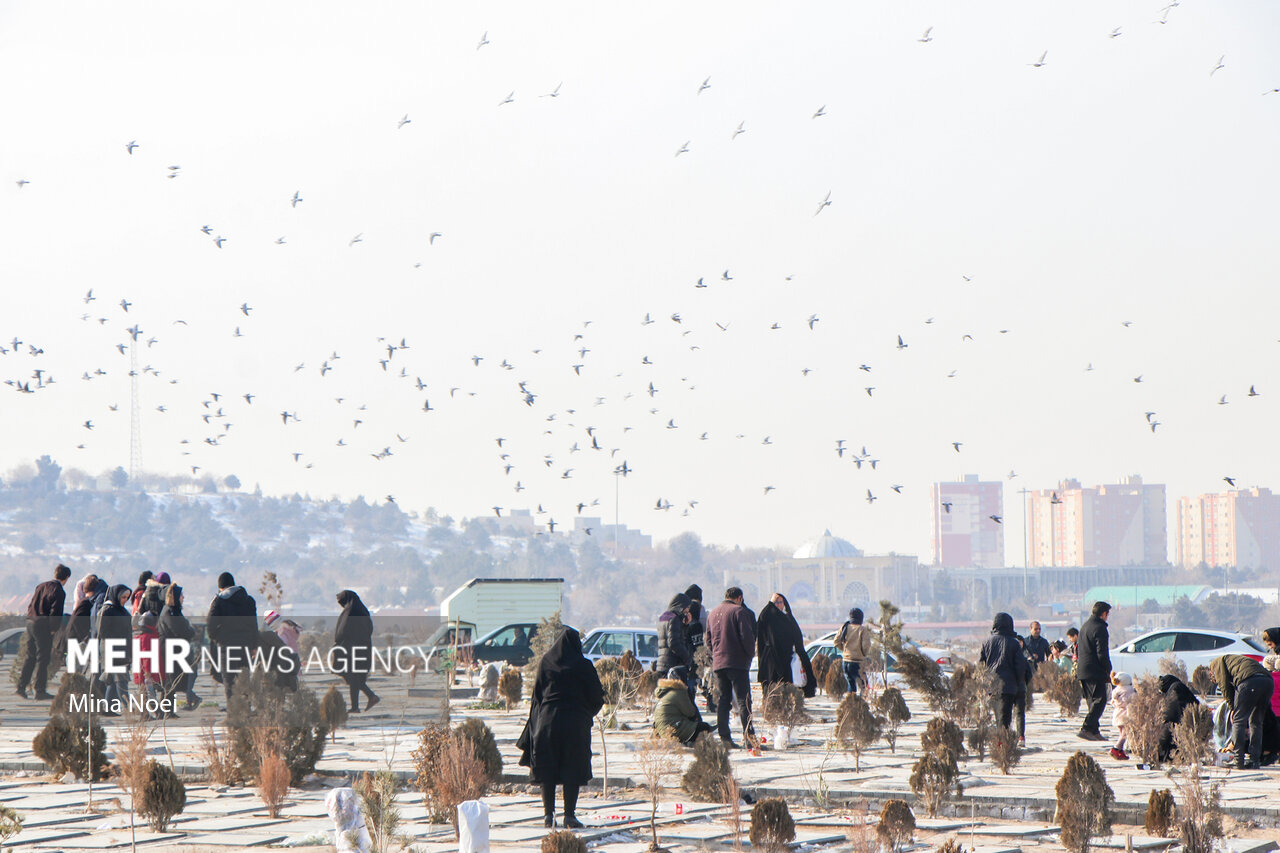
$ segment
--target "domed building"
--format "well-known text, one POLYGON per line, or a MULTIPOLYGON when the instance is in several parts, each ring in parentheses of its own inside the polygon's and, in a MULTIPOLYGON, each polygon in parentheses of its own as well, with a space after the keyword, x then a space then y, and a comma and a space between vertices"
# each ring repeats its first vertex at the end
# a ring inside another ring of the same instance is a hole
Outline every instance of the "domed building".
POLYGON ((743 589, 749 606, 758 610, 773 592, 782 592, 794 607, 801 608, 813 616, 821 614, 836 618, 852 607, 861 607, 869 617, 878 612, 878 602, 885 598, 901 603, 914 596, 917 582, 927 583, 927 577, 920 576, 918 558, 910 555, 867 555, 846 539, 833 535, 829 529, 797 548, 790 559, 781 559, 770 565, 742 568, 724 573, 726 585, 736 585, 743 589))

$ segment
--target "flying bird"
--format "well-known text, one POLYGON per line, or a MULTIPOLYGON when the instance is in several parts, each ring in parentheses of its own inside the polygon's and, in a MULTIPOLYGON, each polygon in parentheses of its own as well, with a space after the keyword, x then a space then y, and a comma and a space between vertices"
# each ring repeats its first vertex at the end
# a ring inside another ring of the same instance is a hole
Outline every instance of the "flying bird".
POLYGON ((831 192, 829 191, 823 201, 819 204, 814 216, 816 216, 821 213, 824 208, 831 205, 831 192))
POLYGON ((1248 392, 1247 396, 1250 397, 1260 396, 1259 392, 1256 393, 1255 386, 1251 385, 1248 392))
POLYGON ((499 106, 514 102, 514 90, 512 90, 506 98, 499 103, 499 106))
POLYGON ((490 42, 487 37, 487 31, 485 31, 476 47, 477 51, 484 46, 491 43, 490 42))
POLYGON ((1047 50, 1042 53, 1042 55, 1037 62, 1027 64, 1033 67, 1042 67, 1046 64, 1047 50))
POLYGON ((397 122, 397 129, 402 128, 409 123, 411 123, 411 119, 409 117, 407 113, 397 122))
POLYGON ((691 140, 687 140, 677 151, 675 155, 677 157, 684 153, 688 153, 689 150, 688 145, 691 140))
POLYGON ((1223 479, 1229 485, 1234 488, 1236 484, 1235 482, 1235 478, 1228 476, 1224 476, 1223 479))
POLYGON ((295 191, 291 199, 291 207, 296 208, 298 203, 304 200, 300 195, 300 191, 295 191))
POLYGON ((349 242, 349 246, 354 246, 356 243, 363 242, 362 237, 362 232, 354 236, 349 242))
POLYGON ((909 346, 904 341, 901 335, 898 335, 896 348, 900 350, 907 348, 909 346))
POLYGON ((953 504, 954 503, 945 501, 940 504, 944 509, 946 513, 950 514, 953 504))
POLYGON ((128 154, 132 154, 134 150, 139 146, 135 139, 126 144, 128 154))
POLYGON ((956 453, 958 453, 963 444, 962 442, 952 442, 952 445, 956 453))
POLYGON ((1225 68, 1224 60, 1226 55, 1222 55, 1215 66, 1210 72, 1210 76, 1213 76, 1216 72, 1218 70, 1225 68))
POLYGON ((933 26, 927 27, 922 36, 917 41, 921 43, 928 43, 932 41, 931 33, 933 26))
POLYGON ((993 521, 998 524, 1002 524, 1002 517, 998 515, 993 514, 988 516, 993 521))
POLYGON ((821 105, 818 109, 811 117, 813 119, 826 115, 825 110, 825 105, 821 105))
POLYGON ((553 91, 544 94, 539 97, 549 97, 554 98, 559 97, 561 85, 563 84, 559 82, 553 91))
POLYGON ((709 75, 701 84, 698 89, 697 94, 701 94, 702 91, 710 88, 710 81, 711 77, 709 75))
POLYGON ((739 123, 738 127, 736 128, 731 137, 731 141, 741 134, 746 132, 744 127, 745 121, 739 123))
POLYGON ((873 504, 876 499, 877 499, 869 489, 868 489, 866 493, 866 500, 869 504, 873 504))

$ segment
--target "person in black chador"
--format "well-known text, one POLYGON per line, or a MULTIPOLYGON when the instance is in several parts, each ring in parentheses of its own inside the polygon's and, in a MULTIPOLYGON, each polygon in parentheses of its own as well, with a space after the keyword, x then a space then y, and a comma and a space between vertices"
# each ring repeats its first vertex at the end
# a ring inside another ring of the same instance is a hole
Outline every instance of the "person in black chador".
POLYGON ((766 690, 773 684, 793 682, 792 658, 798 657, 804 675, 803 692, 807 698, 815 695, 817 686, 810 659, 805 649, 802 633, 786 598, 780 593, 775 593, 770 600, 762 609, 757 619, 756 634, 758 669, 758 680, 766 690))
POLYGON ((583 657, 580 634, 574 629, 566 626, 540 660, 532 691, 528 721, 517 743, 522 752, 519 764, 530 768, 530 781, 541 785, 546 827, 554 826, 556 784, 562 785, 564 805, 563 825, 567 828, 580 828, 584 825, 576 818, 576 804, 580 787, 593 778, 591 767, 591 732, 593 719, 604 703, 603 688, 593 665, 583 657))
POLYGON ((351 590, 345 590, 337 595, 337 601, 343 609, 337 620, 334 644, 334 665, 340 668, 342 677, 349 687, 351 713, 360 713, 359 698, 362 692, 367 696, 366 711, 371 710, 380 699, 367 685, 368 675, 372 667, 373 621, 370 613, 357 594, 351 590))

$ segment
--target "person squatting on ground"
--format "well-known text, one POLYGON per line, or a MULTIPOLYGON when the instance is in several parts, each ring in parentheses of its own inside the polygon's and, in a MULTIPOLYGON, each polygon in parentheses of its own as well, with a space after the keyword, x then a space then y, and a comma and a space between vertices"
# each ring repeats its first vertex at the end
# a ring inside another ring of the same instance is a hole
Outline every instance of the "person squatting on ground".
POLYGON ((871 653, 872 645, 871 631, 864 623, 864 613, 860 608, 854 607, 849 612, 849 617, 838 633, 834 644, 841 654, 841 663, 848 685, 849 692, 856 693, 860 680, 861 667, 871 653))
POLYGON ((1262 665, 1250 658, 1242 655, 1227 654, 1216 659, 1211 666, 1211 672, 1227 707, 1231 708, 1232 735, 1235 751, 1235 766, 1242 768, 1259 768, 1262 754, 1265 716, 1270 707, 1275 684, 1270 674, 1262 665))
POLYGON ((372 668, 373 622, 370 612, 353 590, 343 590, 337 597, 337 602, 343 609, 337 620, 334 643, 334 666, 339 667, 343 679, 349 687, 351 713, 360 713, 359 698, 362 692, 367 698, 366 711, 371 709, 381 700, 367 685, 368 675, 372 668))
POLYGON ((1076 653, 1076 676, 1081 683, 1082 695, 1088 710, 1077 736, 1086 740, 1101 741, 1105 740, 1100 731, 1100 722, 1107 703, 1107 695, 1112 670, 1109 652, 1109 635, 1107 623, 1111 607, 1107 602, 1099 601, 1093 605, 1092 614, 1079 631, 1076 653))
POLYGON ((703 720, 687 690, 687 674, 682 667, 675 667, 668 672, 665 678, 659 680, 656 692, 657 700, 654 710, 653 730, 661 735, 674 737, 687 746, 692 746, 698 735, 703 732, 711 731, 712 727, 703 720))
POLYGON ((980 661, 998 678, 1000 693, 1000 726, 1010 728, 1015 707, 1017 711, 1017 732, 1020 742, 1025 744, 1025 725, 1026 691, 1031 672, 1031 665, 1023 652, 1022 645, 1014 631, 1014 623, 1011 614, 1000 612, 994 616, 991 633, 981 648, 980 661))
POLYGON ((248 672, 252 654, 259 644, 256 603, 242 586, 237 585, 231 572, 222 572, 218 579, 218 591, 209 608, 206 630, 214 663, 212 674, 215 680, 222 682, 228 704, 231 698, 234 681, 240 672, 248 672))
POLYGON ((724 601, 708 614, 704 637, 712 656, 712 668, 716 675, 719 698, 717 704, 717 728, 719 736, 728 748, 736 748, 729 725, 731 707, 735 702, 742 725, 744 740, 749 746, 756 740, 751 717, 751 696, 749 678, 749 668, 755 652, 755 614, 743 604, 743 591, 736 586, 725 590, 724 601))
POLYGON ((800 684, 805 697, 815 696, 817 686, 810 659, 804 647, 803 634, 785 596, 776 591, 768 603, 763 607, 757 621, 756 632, 758 679, 764 693, 777 684, 800 684))
POLYGON ((31 597, 26 614, 25 658, 16 689, 17 694, 26 699, 28 685, 34 685, 34 698, 42 701, 54 698, 47 691, 48 675, 55 633, 61 631, 66 594, 65 585, 71 574, 71 570, 60 562, 54 571, 54 579, 37 585, 31 597))
POLYGON ((1111 702, 1113 707, 1112 716, 1112 725, 1118 730, 1118 737, 1115 745, 1110 751, 1110 755, 1117 760, 1128 760, 1129 756, 1126 751, 1129 707, 1136 694, 1131 674, 1116 671, 1111 678, 1112 685, 1111 702))
POLYGON ((1165 762, 1171 759, 1174 747, 1174 729, 1181 721, 1186 708, 1199 702, 1191 690, 1176 675, 1166 674, 1160 676, 1158 680, 1159 689, 1163 697, 1162 720, 1164 725, 1157 747, 1158 761, 1165 762))
POLYGON ((565 626, 540 661, 532 689, 528 720, 516 745, 522 752, 518 765, 530 767, 530 781, 541 785, 545 827, 555 826, 555 786, 561 784, 564 804, 563 825, 567 828, 580 828, 584 825, 576 818, 576 804, 580 787, 592 779, 591 760, 591 738, 593 719, 604 705, 604 692, 595 668, 583 655, 578 630, 565 626))

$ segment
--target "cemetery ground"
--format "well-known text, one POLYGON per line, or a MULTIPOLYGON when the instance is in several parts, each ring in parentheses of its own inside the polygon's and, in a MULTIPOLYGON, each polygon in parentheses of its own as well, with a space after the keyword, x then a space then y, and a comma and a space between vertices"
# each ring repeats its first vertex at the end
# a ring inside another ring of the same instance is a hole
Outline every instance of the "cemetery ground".
MULTIPOLYGON (((3 845, 21 851, 145 848, 192 851, 225 851, 252 848, 332 849, 334 832, 323 799, 330 789, 350 785, 363 773, 389 769, 403 782, 397 799, 401 820, 393 846, 431 853, 459 849, 451 826, 432 822, 414 783, 413 752, 422 726, 441 717, 440 691, 377 678, 371 683, 384 699, 372 712, 352 716, 326 748, 313 776, 289 790, 279 817, 270 817, 256 788, 210 784, 199 744, 202 725, 221 721, 220 690, 204 675, 197 687, 209 703, 150 732, 147 756, 172 767, 186 783, 187 803, 165 833, 152 832, 140 818, 130 830, 129 795, 112 781, 89 784, 55 776, 32 753, 32 740, 47 720, 48 705, 7 694, 0 730, 0 802, 23 817, 22 830, 3 845)), ((912 793, 908 778, 921 749, 921 733, 934 715, 914 691, 903 690, 912 715, 899 732, 895 753, 882 739, 859 755, 857 773, 854 756, 829 745, 838 703, 822 695, 805 702, 812 722, 793 731, 789 749, 772 749, 772 731, 760 727, 768 741, 758 756, 742 750, 729 753, 739 789, 754 798, 784 797, 796 824, 793 849, 843 851, 876 850, 875 822, 885 801, 904 799, 916 814, 914 841, 901 849, 934 850, 949 839, 979 853, 1063 850, 1055 823, 1056 785, 1070 756, 1080 749, 1098 760, 1115 795, 1113 835, 1095 840, 1096 849, 1170 850, 1176 840, 1148 836, 1142 823, 1152 789, 1176 789, 1177 771, 1144 769, 1108 756, 1109 744, 1078 740, 1079 719, 1062 718, 1056 705, 1038 697, 1027 717, 1027 750, 1008 774, 971 754, 959 762, 963 794, 946 796, 934 818, 912 793)), ((619 729, 593 733, 595 779, 579 800, 580 835, 593 850, 637 853, 649 847, 651 806, 641 766, 650 710, 631 707, 618 712, 619 729)), ((481 707, 465 683, 451 693, 451 722, 478 717, 493 730, 503 762, 501 782, 483 798, 490 808, 490 843, 494 850, 537 850, 546 834, 537 788, 529 785, 515 745, 527 714, 527 703, 511 711, 481 707)), ((1219 782, 1228 849, 1241 853, 1275 849, 1280 832, 1280 768, 1247 771, 1206 767, 1205 782, 1219 782)), ((747 849, 750 806, 740 806, 737 832, 732 807, 697 801, 682 791, 679 774, 664 779, 655 826, 663 848, 680 851, 747 849)), ((105 722, 108 758, 119 748, 127 729, 120 719, 105 722)), ((330 684, 313 678, 306 684, 321 695, 330 684)), ((0 684, 7 683, 7 665, 0 665, 0 684)), ((692 750, 681 751, 685 767, 692 759, 692 750)))

